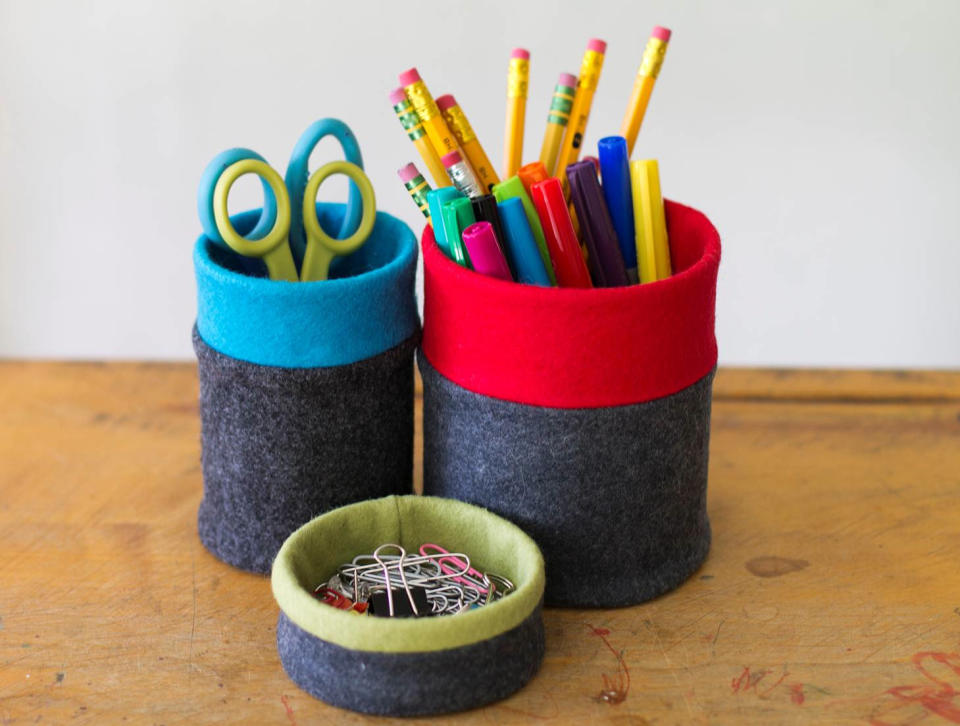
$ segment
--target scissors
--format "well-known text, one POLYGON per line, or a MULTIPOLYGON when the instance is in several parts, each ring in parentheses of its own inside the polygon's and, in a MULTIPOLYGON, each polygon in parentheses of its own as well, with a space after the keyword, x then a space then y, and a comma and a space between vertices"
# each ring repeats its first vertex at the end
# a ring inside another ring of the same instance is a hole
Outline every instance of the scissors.
POLYGON ((321 119, 310 126, 300 137, 291 156, 284 179, 262 157, 250 149, 236 148, 223 151, 210 162, 202 175, 198 195, 198 213, 206 236, 215 243, 246 257, 262 258, 271 279, 291 281, 327 280, 330 264, 335 257, 352 253, 368 239, 374 226, 376 211, 373 187, 365 173, 358 143, 348 125, 336 119, 321 119), (245 236, 237 232, 228 213, 227 202, 230 190, 238 178, 251 173, 259 177, 264 190, 264 204, 256 224, 245 236), (322 182, 338 172, 350 178, 347 206, 337 235, 342 238, 349 229, 355 230, 350 236, 340 239, 330 236, 321 226, 316 209, 316 195, 322 182), (320 140, 329 135, 336 137, 343 149, 346 160, 327 163, 308 176, 308 163, 310 155, 320 140))

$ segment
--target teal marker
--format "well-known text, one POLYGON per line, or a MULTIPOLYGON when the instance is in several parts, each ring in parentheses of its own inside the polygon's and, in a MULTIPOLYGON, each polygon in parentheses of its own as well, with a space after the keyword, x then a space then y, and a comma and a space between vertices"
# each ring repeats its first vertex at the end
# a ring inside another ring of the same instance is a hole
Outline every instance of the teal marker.
POLYGON ((427 193, 427 200, 431 219, 434 220, 433 229, 436 242, 441 249, 448 257, 451 256, 444 231, 442 222, 441 211, 444 204, 449 201, 463 196, 463 194, 453 187, 445 187, 433 190, 427 193))

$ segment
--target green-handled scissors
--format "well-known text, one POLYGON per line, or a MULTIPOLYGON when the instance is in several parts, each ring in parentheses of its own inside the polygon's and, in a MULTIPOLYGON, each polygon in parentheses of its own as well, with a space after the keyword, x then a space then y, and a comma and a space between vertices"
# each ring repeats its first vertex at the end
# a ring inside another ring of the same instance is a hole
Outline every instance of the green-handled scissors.
POLYGON ((229 166, 218 179, 213 194, 213 209, 217 227, 224 241, 237 253, 245 256, 263 258, 271 279, 291 281, 311 281, 327 279, 330 265, 334 257, 350 254, 359 248, 369 237, 375 222, 375 196, 371 182, 359 167, 347 161, 336 161, 323 165, 310 176, 303 194, 302 218, 306 236, 306 247, 299 277, 289 242, 291 219, 290 196, 281 176, 265 162, 257 159, 244 159, 229 166), (276 219, 271 229, 260 239, 248 239, 237 233, 229 217, 227 202, 230 190, 237 179, 248 173, 256 174, 267 183, 276 201, 276 219), (322 229, 316 211, 316 197, 320 184, 330 176, 339 173, 347 175, 359 189, 363 210, 359 227, 352 235, 342 240, 335 239, 322 229))
POLYGON ((271 279, 291 281, 323 280, 327 278, 331 261, 335 256, 349 254, 361 246, 371 233, 376 218, 375 197, 371 183, 362 170, 363 164, 359 146, 348 126, 340 120, 329 118, 314 122, 301 136, 292 154, 284 180, 258 153, 242 148, 229 149, 215 156, 202 175, 198 196, 198 212, 206 237, 214 243, 229 248, 246 257, 262 258, 271 279), (233 183, 246 173, 260 176, 265 198, 259 219, 247 236, 238 234, 227 212, 227 199, 233 183), (350 180, 348 198, 338 234, 357 228, 347 239, 337 239, 323 230, 317 217, 316 196, 320 185, 327 177, 338 173, 346 174, 350 180), (311 153, 319 141, 326 136, 336 137, 343 149, 346 160, 326 164, 308 178, 307 167, 311 153))

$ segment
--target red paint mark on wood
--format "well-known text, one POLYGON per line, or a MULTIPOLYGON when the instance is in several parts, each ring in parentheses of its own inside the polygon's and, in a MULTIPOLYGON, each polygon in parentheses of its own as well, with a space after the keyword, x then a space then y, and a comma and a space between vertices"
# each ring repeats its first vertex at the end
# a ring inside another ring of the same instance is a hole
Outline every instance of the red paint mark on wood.
POLYGON ((749 667, 745 667, 740 675, 732 680, 731 687, 733 693, 747 692, 752 689, 756 692, 756 687, 771 671, 764 669, 752 673, 749 667))
POLYGON ((289 703, 287 698, 285 695, 281 695, 281 700, 286 712, 286 714, 292 726, 297 726, 293 710, 289 703))
POLYGON ((891 708, 884 708, 881 713, 884 719, 876 718, 877 711, 872 714, 870 723, 874 726, 896 726, 907 722, 903 721, 892 722, 885 720, 887 715, 903 708, 915 708, 919 706, 925 713, 922 718, 931 715, 937 716, 951 723, 960 724, 960 688, 960 654, 928 651, 915 653, 911 660, 915 668, 926 680, 920 683, 898 686, 888 689, 883 693, 894 698, 898 703, 891 708))
POLYGON ((607 628, 596 628, 589 624, 584 623, 590 630, 592 635, 599 637, 617 660, 617 671, 615 677, 611 679, 606 673, 602 674, 603 687, 596 700, 603 701, 612 705, 618 705, 627 699, 630 686, 630 676, 629 669, 623 656, 623 651, 617 651, 610 643, 606 637, 611 633, 607 628))
POLYGON ((797 705, 802 705, 805 700, 804 688, 802 683, 794 683, 790 685, 791 701, 797 705))

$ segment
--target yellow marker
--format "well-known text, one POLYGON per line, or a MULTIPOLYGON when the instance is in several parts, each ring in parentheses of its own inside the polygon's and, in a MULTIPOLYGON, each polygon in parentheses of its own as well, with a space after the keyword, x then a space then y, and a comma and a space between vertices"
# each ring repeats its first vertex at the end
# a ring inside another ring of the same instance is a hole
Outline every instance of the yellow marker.
POLYGON ((503 170, 504 179, 514 176, 522 163, 526 102, 529 77, 529 51, 516 47, 511 53, 509 64, 503 170))
POLYGON ((437 98, 436 102, 456 140, 463 151, 477 178, 489 194, 494 185, 500 182, 493 166, 477 138, 463 111, 451 94, 447 94, 437 98))
POLYGON ((660 71, 671 34, 669 29, 655 26, 645 49, 622 124, 620 133, 627 141, 628 158, 632 153, 656 79, 660 71))
POLYGON ((571 114, 553 176, 560 179, 566 191, 567 185, 566 167, 577 160, 585 132, 595 90, 601 73, 606 45, 604 41, 597 39, 591 39, 584 54, 571 114))
POLYGON ((422 80, 416 68, 412 68, 399 75, 399 81, 419 118, 436 153, 441 158, 450 152, 458 150, 457 144, 453 136, 426 85, 422 80))
POLYGON ((557 158, 570 115, 576 91, 577 78, 571 74, 561 73, 553 93, 547 119, 547 124, 540 156, 540 160, 546 170, 548 176, 553 176, 557 158))
POLYGON ((670 254, 657 160, 636 160, 630 164, 636 247, 640 282, 645 283, 667 278, 672 274, 670 254))
POLYGON ((402 87, 393 90, 389 96, 391 103, 398 118, 410 139, 414 144, 438 187, 450 186, 451 183, 437 153, 426 134, 422 121, 414 109, 402 87))

